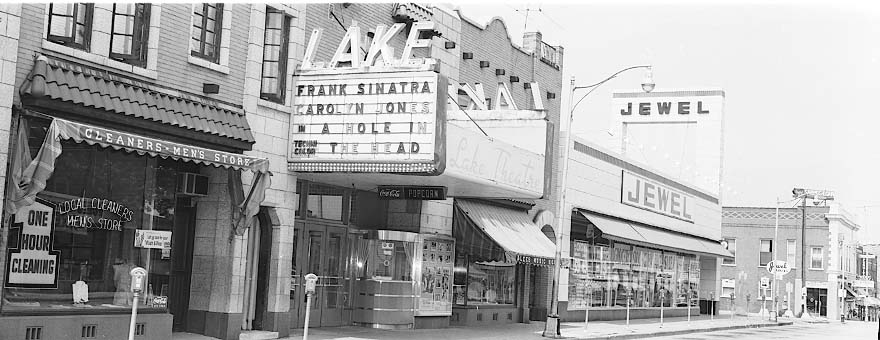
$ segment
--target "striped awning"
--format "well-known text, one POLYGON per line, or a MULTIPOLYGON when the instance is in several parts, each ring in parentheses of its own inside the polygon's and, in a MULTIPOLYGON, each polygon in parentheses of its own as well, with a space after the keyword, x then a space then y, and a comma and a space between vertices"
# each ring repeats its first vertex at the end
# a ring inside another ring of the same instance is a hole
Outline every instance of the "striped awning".
POLYGON ((555 244, 543 234, 539 227, 530 220, 526 211, 510 208, 502 205, 489 202, 465 199, 455 199, 454 207, 453 234, 456 239, 456 246, 458 251, 470 254, 473 259, 480 261, 498 261, 539 265, 553 265, 555 257, 555 244))

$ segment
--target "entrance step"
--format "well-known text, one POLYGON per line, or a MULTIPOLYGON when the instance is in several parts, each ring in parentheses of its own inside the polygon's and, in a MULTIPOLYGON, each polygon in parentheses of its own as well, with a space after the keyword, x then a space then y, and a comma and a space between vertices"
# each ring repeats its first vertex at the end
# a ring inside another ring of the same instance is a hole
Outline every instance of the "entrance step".
POLYGON ((279 339, 279 332, 252 330, 250 331, 242 331, 239 336, 239 340, 258 340, 275 339, 279 339))

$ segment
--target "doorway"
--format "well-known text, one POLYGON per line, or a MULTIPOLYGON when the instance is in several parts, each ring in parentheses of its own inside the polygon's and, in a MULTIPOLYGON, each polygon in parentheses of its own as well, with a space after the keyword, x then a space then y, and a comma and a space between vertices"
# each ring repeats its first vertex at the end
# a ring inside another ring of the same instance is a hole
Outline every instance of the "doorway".
POLYGON ((190 292, 190 285, 192 268, 193 240, 194 242, 193 232, 195 228, 195 211, 190 198, 177 198, 175 209, 174 221, 172 234, 176 242, 172 242, 171 259, 170 295, 168 301, 169 310, 173 317, 173 332, 186 331, 186 326, 190 292))
POLYGON ((327 327, 347 325, 350 323, 350 302, 349 289, 351 282, 350 276, 346 274, 349 255, 349 249, 347 245, 347 228, 343 226, 310 222, 296 222, 294 230, 294 245, 292 253, 294 260, 291 276, 290 304, 291 308, 291 328, 299 328, 304 326, 307 301, 304 289, 304 276, 310 273, 317 275, 316 290, 311 300, 309 323, 309 327, 327 327))

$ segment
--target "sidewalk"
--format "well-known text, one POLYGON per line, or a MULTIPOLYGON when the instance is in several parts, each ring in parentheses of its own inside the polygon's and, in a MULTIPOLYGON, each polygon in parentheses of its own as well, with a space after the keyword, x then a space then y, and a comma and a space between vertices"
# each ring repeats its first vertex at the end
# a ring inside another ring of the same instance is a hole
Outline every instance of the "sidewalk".
MULTIPOLYGON (((756 314, 749 317, 737 316, 732 319, 728 315, 719 315, 713 320, 707 316, 693 317, 690 323, 686 317, 666 318, 661 328, 659 319, 646 319, 632 320, 629 327, 625 321, 591 321, 585 331, 583 322, 564 322, 561 326, 562 337, 570 339, 633 339, 742 328, 770 327, 790 325, 795 321, 780 317, 779 323, 766 321, 756 314)), ((350 326, 340 327, 309 329, 309 340, 355 340, 378 339, 417 339, 421 340, 440 339, 478 339, 501 340, 540 339, 544 326, 544 322, 534 322, 530 324, 519 323, 494 326, 470 327, 452 327, 441 329, 395 330, 382 330, 350 326)), ((174 333, 173 340, 206 340, 211 338, 181 333, 174 333)), ((302 340, 302 329, 283 340, 302 340)))

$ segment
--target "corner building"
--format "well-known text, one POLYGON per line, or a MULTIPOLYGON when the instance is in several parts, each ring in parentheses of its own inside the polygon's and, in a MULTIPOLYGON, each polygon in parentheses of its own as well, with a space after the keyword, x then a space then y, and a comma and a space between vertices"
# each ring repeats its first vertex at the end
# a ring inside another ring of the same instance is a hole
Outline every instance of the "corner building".
POLYGON ((722 301, 719 308, 733 310, 737 313, 758 312, 764 307, 769 311, 773 295, 778 296, 779 312, 799 316, 805 311, 815 317, 825 317, 835 320, 857 308, 857 287, 861 284, 857 269, 859 243, 856 237, 860 226, 855 222, 855 218, 839 204, 833 203, 828 206, 806 207, 806 239, 802 235, 804 213, 802 208, 780 208, 778 237, 774 237, 774 229, 777 217, 775 208, 751 207, 724 207, 723 220, 724 237, 735 257, 724 261, 722 265, 722 301), (793 270, 775 282, 764 266, 771 260, 786 261, 793 270), (762 279, 768 281, 769 285, 766 289, 760 285, 762 279))

